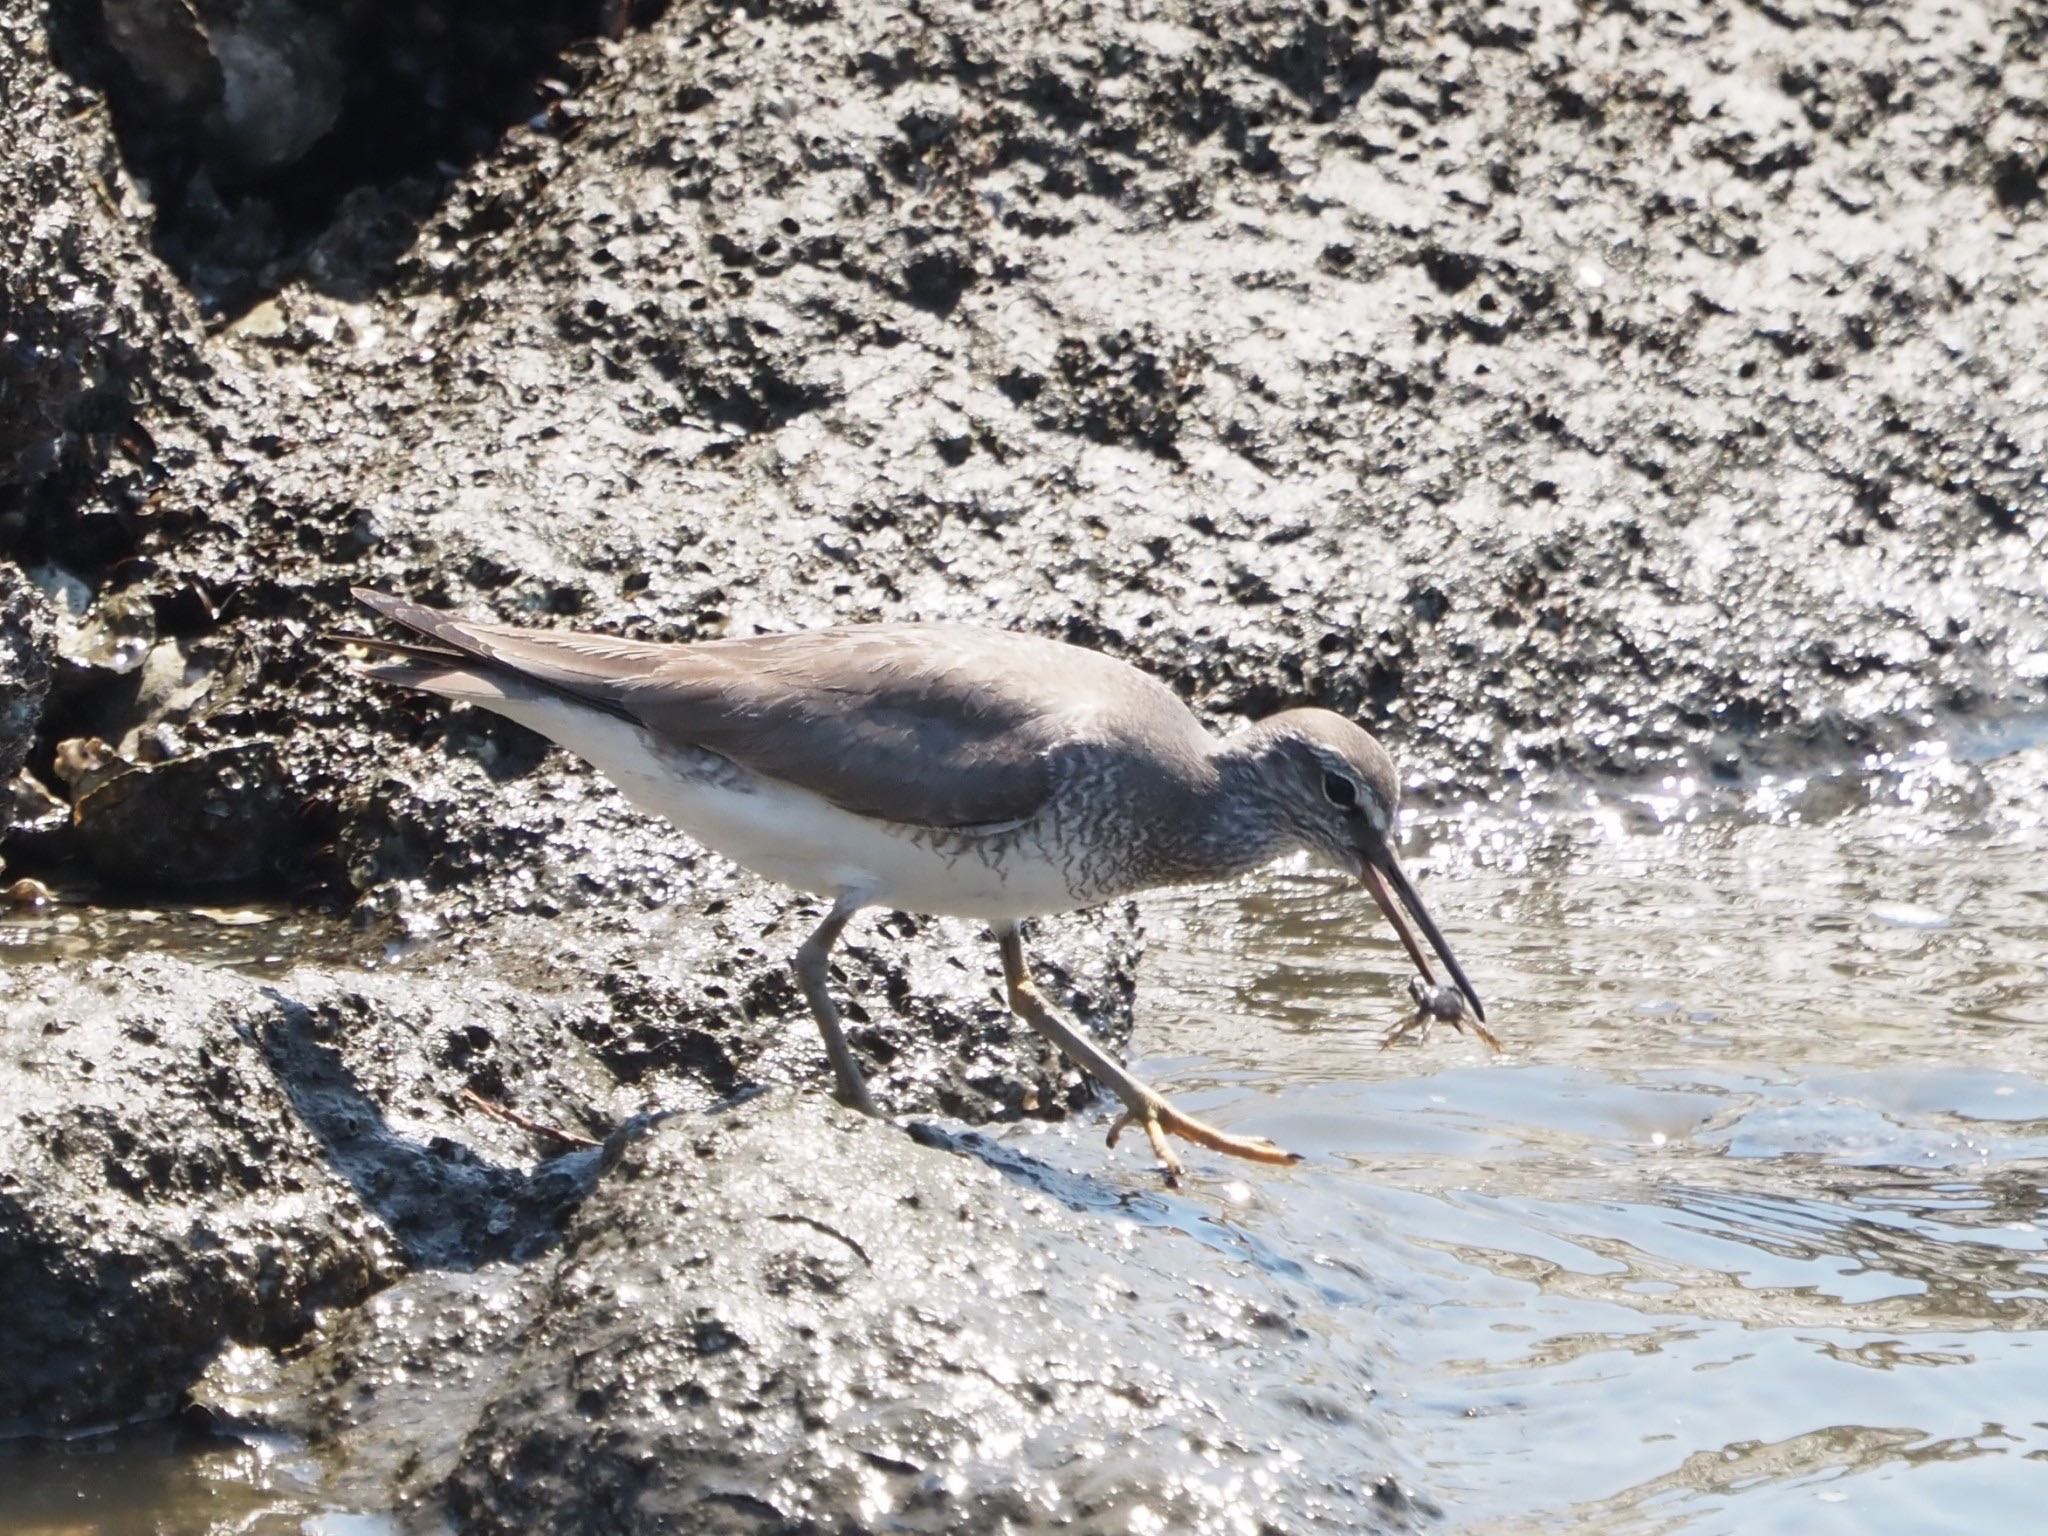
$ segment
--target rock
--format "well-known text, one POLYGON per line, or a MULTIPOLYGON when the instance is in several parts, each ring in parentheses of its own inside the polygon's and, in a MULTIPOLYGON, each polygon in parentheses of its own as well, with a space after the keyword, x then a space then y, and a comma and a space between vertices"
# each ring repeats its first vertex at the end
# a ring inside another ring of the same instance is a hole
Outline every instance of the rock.
POLYGON ((198 5, 170 3, 166 0, 102 0, 98 15, 105 42, 128 67, 142 107, 164 119, 196 125, 218 105, 223 91, 222 71, 203 10, 198 5))
POLYGON ((196 1404, 224 1421, 271 1431, 322 1449, 319 1499, 339 1508, 388 1511, 422 1527, 441 1518, 443 1483, 458 1463, 479 1414, 517 1360, 520 1339, 542 1307, 555 1265, 547 1259, 531 1263, 488 1262, 473 1268, 419 1271, 353 1308, 327 1314, 318 1332, 284 1357, 260 1347, 238 1346, 222 1351, 191 1390, 196 1404))
POLYGON ((5 847, 25 864, 47 869, 62 865, 70 848, 72 825, 70 805, 56 795, 26 768, 0 789, 0 827, 5 827, 5 847))
MULTIPOLYGON (((36 595, 13 567, 0 560, 0 782, 12 781, 23 765, 34 742, 50 680, 51 654, 49 637, 39 616, 36 595)), ((10 826, 17 809, 16 796, 0 796, 0 832, 10 826)))
POLYGON ((7 59, 7 90, 0 94, 0 207, 35 213, 0 221, 0 558, 38 565, 52 559, 96 568, 133 555, 145 516, 138 515, 158 476, 151 439, 135 418, 162 400, 162 379, 190 366, 192 340, 174 285, 147 251, 147 236, 123 219, 105 176, 114 164, 106 116, 54 66, 48 28, 63 11, 10 0, 0 7, 0 57, 7 59))
POLYGON ((0 1426, 71 1429, 167 1412, 223 1340, 284 1344, 305 1330, 317 1308, 352 1303, 396 1274, 399 1253, 383 1225, 326 1159, 256 1042, 279 1008, 240 979, 173 961, 95 962, 66 975, 0 968, 8 1027, 0 1071, 0 1292, 8 1296, 8 1326, 0 1332, 0 1426))
POLYGON ((83 800, 111 780, 134 770, 136 764, 120 755, 108 742, 96 737, 72 737, 57 742, 52 755, 51 772, 64 785, 75 801, 83 800))
POLYGON ((140 100, 165 126, 203 134, 212 149, 239 170, 272 171, 296 162, 333 127, 343 105, 347 60, 343 34, 353 6, 308 8, 282 0, 207 1, 197 5, 166 0, 108 0, 101 10, 106 42, 130 69, 140 100))
MULTIPOLYGON (((301 1336, 321 1309, 350 1306, 412 1267, 469 1266, 544 1249, 598 1170, 596 1154, 572 1155, 524 1169, 488 1149, 527 1145, 524 1135, 485 1116, 463 1117, 438 1102, 464 1074, 437 1064, 429 988, 410 989, 401 1007, 311 971, 274 988, 233 973, 160 957, 134 955, 64 968, 0 968, 0 1286, 8 1301, 8 1326, 0 1331, 0 1429, 73 1429, 167 1412, 224 1343, 282 1346, 301 1336)), ((514 1035, 502 995, 484 984, 460 1007, 466 1029, 514 1035)), ((558 1084, 580 1057, 557 1038, 544 1052, 558 1084)))
MULTIPOLYGON (((39 881, 26 877, 12 881, 0 890, 0 908, 32 912, 46 909, 52 902, 52 893, 39 881)), ((4 862, 0 862, 0 872, 4 872, 4 862)))
POLYGON ((438 1502, 462 1533, 719 1531, 951 1533, 1089 1531, 1354 1533, 1407 1527, 1378 1495, 1390 1455, 1373 1422, 1371 1363, 1325 1328, 1312 1284, 1190 1237, 1205 1218, 1165 1197, 1139 1200, 992 1145, 926 1128, 927 1143, 815 1100, 774 1095, 713 1115, 682 1115, 627 1143, 538 1284, 497 1271, 405 1282, 280 1371, 217 1371, 202 1395, 220 1408, 309 1434, 354 1475, 359 1504, 431 1514, 438 1502))
MULTIPOLYGON (((535 1134, 490 1110, 596 1137, 623 1134, 646 1109, 702 1106, 749 1083, 826 1078, 813 1026, 794 998, 735 998, 724 978, 745 973, 736 932, 708 919, 694 942, 617 987, 618 961, 647 947, 622 928, 610 947, 557 955, 548 922, 518 920, 493 946, 455 944, 389 973, 299 967, 273 983, 143 952, 60 967, 0 966, 0 1290, 11 1298, 10 1327, 0 1330, 0 1428, 69 1428, 168 1411, 214 1352, 228 1341, 280 1347, 301 1335, 319 1308, 349 1306, 400 1275, 532 1258, 546 1251, 599 1172, 602 1157, 535 1134)), ((951 1103, 1014 1114, 973 1087, 1003 1045, 985 1041, 994 1011, 933 1030, 939 999, 920 998, 917 978, 848 958, 848 1002, 893 991, 909 1012, 853 1031, 877 1091, 897 1110, 951 1103)), ((1052 945, 1084 987, 1128 966, 1117 946, 1052 945)), ((1026 1080, 1052 1110, 1087 1096, 1072 1076, 1041 1066, 1026 1080)))
POLYGON ((267 741, 215 748, 153 766, 128 764, 104 776, 89 772, 81 781, 91 786, 75 802, 76 838, 100 877, 115 890, 162 892, 282 885, 296 864, 307 831, 301 817, 302 801, 285 778, 277 748, 267 741))
POLYGON ((145 595, 133 589, 96 594, 91 585, 61 568, 46 565, 28 574, 49 599, 55 618, 55 652, 60 665, 60 684, 73 694, 131 674, 143 665, 157 636, 153 610, 145 595))
MULTIPOLYGON (((1017 624, 1108 648, 1166 675, 1218 722, 1308 698, 1355 713, 1391 739, 1418 800, 1569 799, 1584 774, 1731 782, 1904 748, 1958 715, 2042 705, 2040 594, 2008 575, 2037 550, 2048 478, 2014 337, 2048 301, 2019 250, 2039 234, 2039 208, 1974 140, 1992 88, 1949 38, 1887 38, 1885 121, 1945 147, 1905 185, 1867 115, 1801 106, 1872 44, 1845 18, 1803 32, 1829 66, 1787 62, 1773 22, 1737 8, 1684 45, 1618 21, 1657 88, 1618 97, 1553 6, 1507 22, 1466 9, 1304 19, 1298 6, 1170 6, 1155 26, 1061 3, 1032 17, 950 3, 918 19, 686 9, 550 66, 543 109, 473 168, 465 151, 405 192, 358 104, 322 143, 322 183, 287 236, 274 189, 229 195, 215 241, 186 238, 203 198, 164 196, 162 247, 266 302, 199 354, 186 316, 122 300, 161 276, 78 170, 112 154, 103 126, 74 122, 27 7, 11 0, 26 101, 12 172, 70 243, 14 243, 0 266, 32 298, 43 270, 75 272, 93 303, 50 334, 81 356, 79 383, 35 373, 33 427, 65 470, 35 480, 42 554, 155 630, 132 715, 66 723, 131 752, 172 716, 191 750, 270 736, 289 780, 341 824, 294 845, 293 887, 407 881, 481 910, 620 894, 647 835, 607 791, 558 770, 512 728, 372 693, 308 643, 364 580, 493 616, 670 637, 913 614, 1017 624), (1441 102, 1414 80, 1447 47, 1461 61, 1441 102), (1887 234, 1921 204, 1937 209, 1927 249, 1887 234), (1758 280, 1783 251, 1815 253, 1799 283, 1758 280), (820 78, 844 81, 843 110, 806 115, 820 78), (57 487, 83 484, 92 529, 58 509, 57 487), (1088 36, 1114 73, 1076 66, 1066 35, 1088 36), (1600 191, 1557 201, 1594 152, 1600 191), (2013 238, 1956 246, 1984 217, 2013 238)), ((401 77, 452 101, 458 40, 512 100, 522 43, 481 20, 447 31, 410 12, 358 62, 352 102, 401 77)), ((114 10, 213 35, 228 12, 133 3, 114 10)))
MULTIPOLYGON (((2013 320, 2048 313, 2031 248, 2039 206, 2002 204, 1957 125, 1981 121, 1989 88, 1956 44, 1898 38, 1887 77, 1930 82, 1890 98, 1885 121, 1950 146, 1903 191, 1880 134, 1807 122, 1775 23, 1738 7, 1683 44, 1619 22, 1659 89, 1601 105, 1598 69, 1545 84, 1585 47, 1555 6, 1506 25, 1471 8, 1306 20, 1298 5, 1170 6, 1154 26, 1063 3, 1030 15, 961 3, 916 18, 672 10, 562 80, 572 117, 538 120, 452 186, 387 286, 344 313, 299 289, 280 296, 284 330, 221 357, 287 454, 199 467, 179 488, 210 520, 176 558, 209 586, 272 590, 254 632, 283 652, 290 622, 323 623, 347 582, 367 578, 483 616, 669 637, 916 615, 1021 625, 1114 650, 1169 678, 1220 724, 1308 698, 1356 714, 1388 737, 1419 801, 1569 799, 1586 775, 1724 782, 1906 747, 1957 714, 2040 707, 2048 693, 2023 667, 2048 622, 2039 593, 2009 575, 2040 551, 2048 465, 2013 320), (1710 100, 1721 121, 1755 98, 1774 107, 1726 138, 1675 103, 1710 100), (1907 209, 1940 208, 1927 250, 1892 234, 1907 209), (1560 204, 1552 193, 1597 151, 1600 190, 1560 204), (1465 62, 1443 101, 1419 84, 1446 47, 1465 62), (1112 74, 1075 65, 1070 35, 1120 61, 1112 74), (1792 250, 1812 255, 1797 284, 1760 276, 1792 250), (845 82, 842 108, 809 115, 819 78, 845 82), (1847 212, 1828 187, 1870 188, 1868 212, 1847 212), (2013 239, 1968 240, 1984 218, 2013 239)), ((495 730, 420 704, 388 704, 368 743, 429 794, 443 748, 476 752, 495 730)), ((260 708, 316 693, 344 733, 367 719, 353 686, 309 665, 254 681, 260 708)), ((1842 69, 1871 39, 1841 18, 1802 32, 1842 69)))

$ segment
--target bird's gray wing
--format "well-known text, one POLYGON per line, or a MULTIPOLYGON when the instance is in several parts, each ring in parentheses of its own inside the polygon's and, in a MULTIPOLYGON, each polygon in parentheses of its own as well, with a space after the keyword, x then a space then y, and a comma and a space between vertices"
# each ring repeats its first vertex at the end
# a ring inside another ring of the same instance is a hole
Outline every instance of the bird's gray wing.
POLYGON ((1118 665, 1055 642, 956 625, 875 625, 669 646, 599 635, 472 623, 376 593, 357 594, 373 608, 485 670, 507 673, 636 722, 662 742, 709 750, 765 776, 809 790, 850 812, 917 825, 962 830, 1027 820, 1043 806, 1052 789, 1051 751, 1075 737, 1086 714, 1052 675, 1061 666, 1118 665))
POLYGON ((1001 667, 994 634, 935 626, 874 626, 712 642, 684 648, 646 677, 620 690, 617 697, 654 735, 708 749, 771 777, 801 786, 851 812, 919 825, 952 828, 985 827, 1029 818, 1043 806, 1053 787, 1049 754, 1072 735, 1073 719, 1001 667))

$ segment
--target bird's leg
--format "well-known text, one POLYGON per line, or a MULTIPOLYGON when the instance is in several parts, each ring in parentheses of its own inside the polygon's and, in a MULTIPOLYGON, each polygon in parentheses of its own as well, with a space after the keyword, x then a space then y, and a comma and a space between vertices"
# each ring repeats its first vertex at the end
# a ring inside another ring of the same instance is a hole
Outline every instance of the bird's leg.
POLYGON ((881 1117, 844 1033, 839 1012, 829 993, 828 955, 847 922, 861 904, 843 895, 795 955, 794 970, 817 1023, 836 1079, 835 1097, 848 1106, 872 1117, 881 1117))
POLYGON ((1300 1159, 1263 1137, 1236 1137, 1175 1109, 1166 1098, 1130 1074, 1125 1068, 1063 1018, 1048 1003, 1029 974, 1019 929, 1013 924, 995 928, 1001 951, 1010 1007, 1015 1014, 1053 1043, 1074 1066, 1115 1092, 1126 1108, 1108 1134, 1113 1146, 1126 1124, 1142 1125, 1160 1161, 1173 1176, 1185 1171, 1166 1139, 1171 1134, 1219 1152, 1266 1163, 1287 1164, 1300 1159))

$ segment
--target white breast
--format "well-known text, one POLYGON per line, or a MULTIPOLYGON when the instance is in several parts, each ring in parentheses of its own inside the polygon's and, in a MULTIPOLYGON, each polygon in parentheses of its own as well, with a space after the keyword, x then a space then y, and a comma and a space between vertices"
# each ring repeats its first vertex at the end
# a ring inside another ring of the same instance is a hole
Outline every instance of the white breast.
POLYGON ((997 922, 1069 910, 1078 906, 1057 864, 1029 826, 981 841, 939 837, 847 812, 805 789, 742 771, 715 779, 686 776, 672 753, 663 753, 642 728, 600 711, 557 699, 474 698, 479 703, 553 739, 606 774, 637 808, 675 823, 710 849, 769 879, 829 898, 851 893, 869 905, 997 922))

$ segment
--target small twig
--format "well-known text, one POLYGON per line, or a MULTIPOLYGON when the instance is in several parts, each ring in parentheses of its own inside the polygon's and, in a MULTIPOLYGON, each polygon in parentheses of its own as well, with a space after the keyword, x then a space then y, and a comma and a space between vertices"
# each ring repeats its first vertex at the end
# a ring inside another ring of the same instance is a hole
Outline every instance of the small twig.
POLYGON ((528 1117, 508 1107, 486 1099, 471 1088, 464 1086, 458 1096, 493 1117, 533 1134, 549 1138, 568 1145, 590 1148, 601 1147, 603 1142, 528 1117))
POLYGON ((783 1212, 771 1214, 769 1219, 781 1223, 802 1225, 810 1228, 843 1244, 862 1260, 869 1268, 873 1268, 873 1260, 861 1244, 846 1234, 823 1222, 803 1214, 783 1212))
POLYGON ((86 179, 106 212, 117 222, 123 221, 125 217, 117 201, 101 176, 94 172, 88 172, 86 179))

